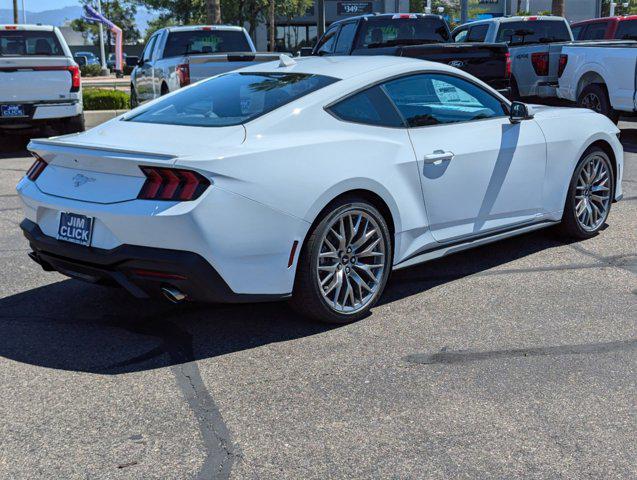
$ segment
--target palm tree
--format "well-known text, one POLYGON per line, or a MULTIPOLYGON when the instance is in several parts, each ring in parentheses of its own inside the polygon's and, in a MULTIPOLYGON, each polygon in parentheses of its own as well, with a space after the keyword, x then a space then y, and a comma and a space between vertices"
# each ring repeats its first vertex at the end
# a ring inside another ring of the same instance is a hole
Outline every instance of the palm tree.
POLYGON ((206 0, 206 6, 207 22, 210 24, 221 24, 221 11, 220 0, 206 0))
POLYGON ((565 12, 564 5, 564 0, 552 0, 552 7, 551 11, 553 15, 564 16, 565 12))

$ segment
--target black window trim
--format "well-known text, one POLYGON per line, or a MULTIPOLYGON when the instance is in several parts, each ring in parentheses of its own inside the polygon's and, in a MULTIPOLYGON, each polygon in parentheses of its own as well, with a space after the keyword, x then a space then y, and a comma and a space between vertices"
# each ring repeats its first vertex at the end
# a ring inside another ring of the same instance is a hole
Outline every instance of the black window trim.
POLYGON ((460 74, 437 69, 435 70, 419 70, 395 75, 372 83, 347 94, 327 104, 322 108, 330 115, 341 122, 358 124, 380 128, 401 129, 411 130, 412 129, 433 128, 437 127, 487 121, 499 118, 507 118, 510 114, 510 110, 511 102, 497 91, 491 92, 475 81, 460 74), (444 124, 416 126, 409 126, 393 100, 389 96, 385 89, 383 84, 402 78, 413 76, 423 74, 438 74, 458 78, 472 84, 476 87, 495 98, 502 106, 505 114, 484 119, 462 121, 444 124), (331 107, 359 93, 380 85, 381 89, 398 113, 403 122, 403 126, 399 126, 395 127, 391 126, 373 124, 366 122, 358 122, 350 120, 344 120, 331 111, 331 107))

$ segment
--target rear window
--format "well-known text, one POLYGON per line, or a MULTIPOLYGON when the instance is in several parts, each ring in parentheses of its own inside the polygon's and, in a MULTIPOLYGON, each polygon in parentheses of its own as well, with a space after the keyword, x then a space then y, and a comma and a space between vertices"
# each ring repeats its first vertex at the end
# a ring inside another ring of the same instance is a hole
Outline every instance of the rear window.
POLYGON ((633 20, 623 20, 625 21, 620 21, 616 33, 616 39, 637 40, 637 21, 633 20))
POLYGON ((171 32, 168 37, 164 53, 164 57, 171 57, 185 55, 236 52, 244 52, 252 50, 246 38, 245 34, 241 31, 199 30, 192 31, 171 32))
POLYGON ((555 42, 566 41, 570 41, 571 37, 566 23, 562 21, 550 20, 532 20, 528 21, 506 22, 501 23, 499 29, 496 42, 506 42, 512 45, 555 42))
POLYGON ((236 72, 218 76, 165 98, 145 109, 127 120, 135 122, 191 126, 220 127, 242 124, 337 81, 335 78, 317 75, 289 73, 240 73, 236 72))
POLYGON ((388 17, 375 18, 362 22, 357 48, 377 48, 401 45, 409 45, 447 42, 451 36, 447 25, 443 19, 432 17, 402 18, 395 19, 388 17))
POLYGON ((64 52, 54 32, 49 31, 2 30, 0 33, 0 56, 65 56, 64 52))

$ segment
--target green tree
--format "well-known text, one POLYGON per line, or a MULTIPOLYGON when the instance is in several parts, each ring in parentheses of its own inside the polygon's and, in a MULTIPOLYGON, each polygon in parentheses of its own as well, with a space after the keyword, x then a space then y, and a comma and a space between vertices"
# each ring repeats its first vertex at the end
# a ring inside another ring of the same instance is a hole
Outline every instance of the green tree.
MULTIPOLYGON (((101 4, 102 8, 102 14, 120 28, 122 28, 124 44, 138 43, 140 37, 140 33, 135 22, 135 16, 137 12, 137 6, 129 0, 102 0, 101 4)), ((99 42, 98 27, 98 23, 89 22, 81 18, 72 21, 71 24, 72 29, 82 33, 85 39, 92 41, 96 44, 99 42)), ((106 28, 107 38, 107 45, 111 45, 115 42, 110 32, 106 28)), ((93 0, 81 0, 81 4, 94 6, 93 0)))

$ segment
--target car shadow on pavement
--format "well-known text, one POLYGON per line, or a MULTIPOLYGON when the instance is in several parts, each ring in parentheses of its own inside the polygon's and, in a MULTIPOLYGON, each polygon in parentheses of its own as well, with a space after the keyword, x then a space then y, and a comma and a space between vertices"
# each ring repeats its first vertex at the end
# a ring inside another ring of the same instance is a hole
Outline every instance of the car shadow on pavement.
MULTIPOLYGON (((0 299, 0 356, 20 362, 49 368, 105 374, 118 374, 165 367, 323 333, 337 327, 309 321, 298 315, 284 303, 269 303, 250 305, 199 305, 195 304, 173 305, 159 301, 134 299, 121 289, 95 286, 74 280, 64 280, 0 299)), ((380 304, 396 301, 448 282, 498 266, 545 249, 563 245, 549 233, 540 232, 462 253, 395 273, 380 304)))

